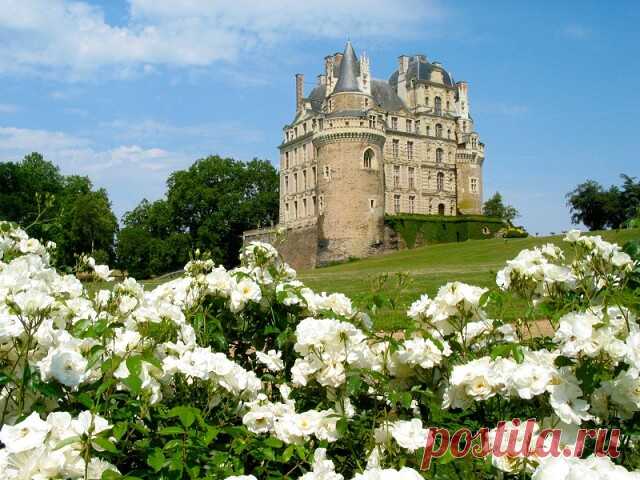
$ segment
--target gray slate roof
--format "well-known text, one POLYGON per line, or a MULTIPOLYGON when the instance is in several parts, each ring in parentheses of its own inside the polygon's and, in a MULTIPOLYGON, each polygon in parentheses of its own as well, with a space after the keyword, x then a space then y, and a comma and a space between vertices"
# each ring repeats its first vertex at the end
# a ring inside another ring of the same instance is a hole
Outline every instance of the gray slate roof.
MULTIPOLYGON (((431 81, 431 74, 435 69, 442 71, 444 84, 454 88, 455 84, 453 77, 443 67, 429 63, 424 55, 417 55, 411 58, 410 58, 407 72, 405 77, 407 81, 414 79, 418 80, 431 81)), ((389 79, 389 83, 393 85, 394 87, 397 86, 398 74, 399 76, 397 69, 389 79)))
POLYGON ((349 40, 346 45, 340 68, 340 72, 336 86, 333 93, 346 92, 356 92, 360 91, 357 80, 359 73, 359 64, 353 48, 349 40))

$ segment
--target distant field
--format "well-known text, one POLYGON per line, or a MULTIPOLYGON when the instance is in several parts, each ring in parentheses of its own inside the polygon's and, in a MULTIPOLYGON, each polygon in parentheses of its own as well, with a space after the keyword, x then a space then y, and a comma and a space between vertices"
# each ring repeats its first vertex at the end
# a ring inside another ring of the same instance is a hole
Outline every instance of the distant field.
MULTIPOLYGON (((316 291, 341 292, 349 296, 357 303, 365 300, 372 290, 373 281, 382 274, 407 273, 410 279, 409 285, 398 293, 398 308, 394 311, 390 311, 377 321, 377 328, 394 330, 403 326, 406 307, 423 293, 435 294, 439 287, 447 282, 456 280, 485 287, 494 285, 495 273, 521 250, 550 242, 563 246, 562 236, 534 237, 520 239, 505 239, 471 240, 459 243, 436 244, 388 254, 381 256, 298 273, 300 279, 316 291)), ((640 229, 629 230, 594 232, 603 236, 604 239, 621 244, 633 239, 640 239, 640 229)))
MULTIPOLYGON (((509 259, 514 257, 523 249, 551 242, 563 247, 562 236, 534 237, 520 239, 505 239, 471 240, 459 243, 436 244, 351 262, 334 266, 299 272, 299 278, 317 292, 341 292, 352 298, 357 305, 365 302, 372 292, 376 279, 385 274, 389 274, 389 279, 384 292, 391 292, 397 296, 397 308, 383 312, 376 321, 376 328, 383 330, 397 330, 402 328, 406 321, 406 308, 423 293, 434 295, 440 286, 450 281, 459 281, 485 287, 494 286, 495 274, 509 259), (393 281, 397 273, 406 274, 408 283, 401 289, 396 288, 393 281)), ((640 229, 594 232, 607 240, 623 245, 627 241, 640 238, 640 229)), ((146 289, 151 289, 171 278, 142 280, 146 289)), ((112 287, 112 283, 95 282, 86 285, 91 290, 112 287)))

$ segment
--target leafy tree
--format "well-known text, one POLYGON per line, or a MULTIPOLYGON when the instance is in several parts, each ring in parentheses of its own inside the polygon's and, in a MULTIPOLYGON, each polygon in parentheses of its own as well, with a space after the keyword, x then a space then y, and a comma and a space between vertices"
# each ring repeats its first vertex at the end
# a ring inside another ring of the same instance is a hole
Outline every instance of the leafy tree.
POLYGON ((487 216, 497 217, 502 219, 510 224, 520 215, 517 209, 513 206, 504 204, 502 196, 498 191, 493 196, 486 201, 483 206, 483 214, 487 216))
POLYGON ((567 203, 570 208, 572 223, 582 223, 591 230, 598 230, 606 227, 619 228, 635 217, 640 206, 640 182, 636 182, 635 178, 622 174, 623 182, 621 187, 613 185, 607 190, 600 184, 592 180, 588 180, 579 185, 571 192, 567 194, 567 203))
POLYGON ((87 253, 98 254, 102 261, 112 260, 114 255, 114 235, 117 229, 117 222, 105 190, 94 191, 91 182, 87 177, 62 175, 57 167, 38 153, 31 153, 18 163, 6 162, 0 164, 0 218, 16 222, 26 228, 33 237, 53 241, 58 244, 59 261, 61 266, 70 266, 75 263, 74 254, 87 253))
POLYGON ((237 257, 242 241, 241 237, 243 230, 272 224, 277 221, 279 198, 278 189, 279 181, 277 172, 269 162, 255 159, 247 163, 217 156, 211 156, 197 161, 187 170, 175 172, 169 177, 167 200, 175 224, 179 231, 188 234, 192 248, 211 251, 214 260, 229 265, 237 264, 237 257))

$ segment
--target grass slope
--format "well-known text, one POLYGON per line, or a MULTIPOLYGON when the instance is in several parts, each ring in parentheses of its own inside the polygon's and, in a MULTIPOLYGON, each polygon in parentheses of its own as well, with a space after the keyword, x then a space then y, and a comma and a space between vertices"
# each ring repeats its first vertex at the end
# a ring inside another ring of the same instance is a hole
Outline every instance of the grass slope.
MULTIPOLYGON (((316 291, 341 292, 349 296, 357 303, 365 301, 375 287, 376 279, 379 275, 402 273, 409 274, 409 284, 401 288, 394 287, 394 282, 390 280, 387 288, 396 289, 398 306, 394 311, 385 312, 384 318, 378 321, 378 328, 387 329, 402 328, 405 309, 424 292, 434 296, 440 286, 450 281, 459 281, 485 287, 494 285, 495 273, 510 259, 516 256, 520 250, 551 242, 563 247, 562 236, 534 237, 520 239, 505 239, 471 240, 459 243, 435 244, 414 249, 395 252, 381 256, 308 271, 300 272, 300 279, 316 291)), ((640 239, 640 229, 629 230, 594 232, 602 236, 605 240, 623 244, 632 239, 640 239)))

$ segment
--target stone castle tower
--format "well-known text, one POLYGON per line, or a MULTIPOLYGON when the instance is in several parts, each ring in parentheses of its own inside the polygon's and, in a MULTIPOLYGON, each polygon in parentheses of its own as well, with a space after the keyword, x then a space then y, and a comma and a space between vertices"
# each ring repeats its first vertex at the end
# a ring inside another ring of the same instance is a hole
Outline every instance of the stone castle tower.
MULTIPOLYGON (((296 266, 310 266, 375 254, 385 248, 385 215, 414 214, 433 216, 450 216, 480 214, 482 206, 482 167, 484 160, 484 146, 475 130, 470 111, 467 82, 456 82, 440 63, 428 61, 425 55, 400 56, 397 69, 387 81, 371 78, 369 59, 363 54, 359 59, 349 41, 343 52, 325 57, 323 73, 318 76, 316 87, 305 98, 303 74, 296 75, 296 112, 292 123, 284 127, 284 139, 280 147, 280 207, 279 230, 286 231, 286 239, 280 248, 289 262, 296 266)), ((245 233, 245 241, 254 238, 270 239, 268 231, 254 231, 245 233)))

